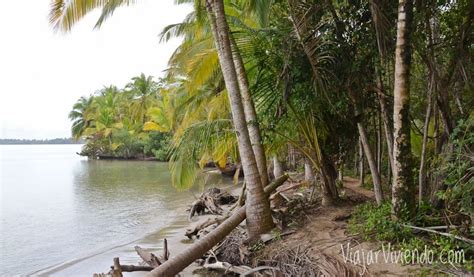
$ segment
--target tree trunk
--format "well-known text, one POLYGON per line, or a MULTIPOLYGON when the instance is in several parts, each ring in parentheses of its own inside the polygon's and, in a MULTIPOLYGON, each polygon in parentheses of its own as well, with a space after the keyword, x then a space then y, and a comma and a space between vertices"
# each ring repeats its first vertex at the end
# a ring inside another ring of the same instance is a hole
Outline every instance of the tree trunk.
POLYGON ((230 44, 229 29, 225 16, 223 0, 208 0, 206 4, 218 54, 220 64, 223 74, 229 98, 234 126, 236 130, 239 148, 239 153, 241 158, 247 190, 246 208, 247 218, 246 222, 249 239, 253 240, 258 238, 260 234, 267 232, 274 227, 268 200, 264 196, 261 180, 250 140, 249 133, 243 107, 242 100, 239 89, 237 74, 235 68, 230 44))
MULTIPOLYGON (((353 169, 354 175, 357 175, 359 172, 358 168, 359 164, 359 158, 360 152, 354 151, 354 162, 353 169)), ((358 139, 358 141, 360 147, 360 142, 358 139)))
POLYGON ((334 204, 339 198, 337 189, 336 185, 337 171, 334 164, 323 151, 321 154, 321 160, 320 173, 322 181, 321 184, 322 206, 330 206, 334 204))
POLYGON ((383 144, 382 141, 381 120, 381 115, 380 111, 378 111, 377 116, 377 123, 376 127, 377 139, 377 160, 376 158, 377 164, 377 171, 378 171, 380 176, 382 176, 382 151, 383 144))
POLYGON ((392 213, 395 218, 399 219, 405 213, 412 214, 415 207, 415 196, 414 185, 412 175, 412 165, 410 137, 409 104, 410 91, 409 88, 409 83, 411 55, 411 34, 413 11, 413 0, 399 0, 396 49, 395 56, 394 98, 394 113, 393 117, 394 123, 394 150, 393 148, 394 163, 392 193, 392 213))
POLYGON ((268 185, 268 173, 265 152, 262 143, 258 121, 254 104, 250 94, 249 84, 243 61, 234 39, 232 38, 231 42, 234 49, 233 54, 234 62, 243 104, 244 112, 249 132, 250 139, 255 157, 261 180, 263 186, 268 185))
POLYGON ((357 125, 360 139, 362 143, 364 154, 367 159, 368 164, 370 169, 373 183, 374 187, 374 191, 377 204, 380 205, 383 201, 383 194, 381 184, 381 180, 380 175, 377 169, 377 165, 374 157, 371 150, 370 145, 365 128, 362 124, 362 117, 358 109, 357 102, 357 97, 354 91, 349 88, 349 95, 353 103, 355 112, 355 117, 357 121, 357 125))
POLYGON ((364 151, 365 156, 366 156, 369 167, 371 174, 374 187, 374 191, 377 204, 380 205, 384 199, 381 184, 381 180, 379 172, 378 173, 376 162, 371 151, 369 141, 367 136, 366 131, 361 122, 358 122, 357 125, 362 144, 364 151))
POLYGON ((283 168, 281 163, 278 159, 276 155, 275 154, 272 158, 273 162, 273 171, 275 179, 278 178, 284 174, 283 168))
MULTIPOLYGON (((172 257, 161 265, 155 268, 148 276, 158 277, 159 276, 174 276, 180 272, 194 261, 200 258, 215 245, 221 241, 246 218, 246 205, 239 209, 215 229, 200 239, 196 241, 182 252, 172 257)), ((276 188, 282 184, 288 179, 288 175, 284 175, 266 187, 264 196, 266 200, 272 191, 273 192, 276 188)))
POLYGON ((381 114, 383 123, 387 146, 388 155, 390 167, 390 171, 394 170, 393 169, 393 132, 390 124, 389 111, 388 113, 387 103, 384 95, 378 95, 379 104, 381 109, 381 114))
MULTIPOLYGON (((436 92, 438 83, 437 80, 437 64, 433 47, 431 47, 428 53, 426 61, 430 73, 430 77, 428 85, 428 91, 426 99, 427 105, 423 130, 422 148, 420 160, 419 176, 418 182, 419 198, 420 205, 427 195, 427 185, 425 165, 426 161, 426 151, 428 140, 428 135, 430 122, 433 111, 433 98, 436 98, 436 92)), ((427 44, 434 45, 434 43, 438 43, 437 34, 437 28, 436 24, 431 24, 431 16, 427 15, 425 19, 425 25, 428 36, 427 44)))
POLYGON ((311 163, 308 159, 305 159, 304 165, 305 175, 305 180, 310 182, 310 183, 314 181, 315 179, 314 173, 313 170, 311 163))
POLYGON ((433 79, 431 77, 430 83, 430 87, 428 91, 427 100, 427 106, 425 120, 423 129, 423 133, 422 148, 420 160, 419 177, 419 203, 421 204, 426 194, 426 175, 425 168, 426 150, 428 138, 429 126, 431 117, 432 105, 432 98, 434 87, 433 79))
POLYGON ((363 148, 362 141, 359 136, 359 186, 361 186, 361 188, 364 184, 365 173, 364 158, 364 153, 363 148))
MULTIPOLYGON (((384 91, 384 87, 382 79, 382 74, 380 69, 376 69, 377 89, 377 97, 379 102, 380 110, 383 122, 385 135, 386 139, 390 166, 391 171, 393 167, 393 132, 391 127, 388 107, 384 91)), ((386 55, 386 46, 383 40, 383 30, 380 30, 379 26, 384 25, 380 22, 384 20, 380 16, 380 11, 383 7, 378 7, 378 1, 374 0, 369 0, 372 17, 372 20, 374 24, 374 28, 376 33, 376 37, 379 55, 381 68, 383 68, 386 55)))

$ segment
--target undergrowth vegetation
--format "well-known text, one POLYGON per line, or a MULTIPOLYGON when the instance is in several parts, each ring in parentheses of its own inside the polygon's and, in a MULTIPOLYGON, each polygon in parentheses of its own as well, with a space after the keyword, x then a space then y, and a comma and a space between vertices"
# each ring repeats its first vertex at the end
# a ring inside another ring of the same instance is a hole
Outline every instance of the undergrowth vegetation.
MULTIPOLYGON (((417 254, 422 253, 426 250, 431 250, 435 257, 442 257, 451 251, 457 251, 463 258, 464 261, 451 265, 457 269, 461 268, 468 271, 474 270, 474 246, 453 237, 460 234, 460 230, 456 229, 449 230, 448 234, 452 235, 451 237, 414 230, 406 226, 431 226, 434 222, 432 218, 438 218, 438 225, 442 225, 440 213, 426 205, 419 209, 415 217, 410 220, 402 221, 394 221, 391 217, 391 204, 387 202, 378 207, 373 203, 365 203, 357 207, 349 222, 349 232, 360 235, 364 240, 371 241, 376 241, 382 244, 390 243, 392 248, 405 252, 410 253, 406 259, 410 260, 415 250, 417 254), (430 214, 430 216, 425 215, 430 214)), ((434 260, 433 266, 438 266, 442 265, 439 260, 434 260)))

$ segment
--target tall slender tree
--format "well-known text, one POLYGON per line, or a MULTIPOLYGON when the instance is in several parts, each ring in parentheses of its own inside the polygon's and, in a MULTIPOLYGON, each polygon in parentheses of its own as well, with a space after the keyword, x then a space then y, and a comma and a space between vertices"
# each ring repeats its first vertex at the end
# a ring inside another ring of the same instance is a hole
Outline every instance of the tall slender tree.
POLYGON ((394 217, 398 219, 405 213, 410 213, 414 210, 415 204, 414 182, 412 174, 412 165, 410 137, 409 105, 410 101, 410 84, 409 80, 410 76, 411 50, 411 39, 413 12, 413 0, 399 0, 397 34, 395 58, 394 97, 394 113, 393 117, 394 123, 394 147, 393 151, 394 160, 392 192, 392 212, 394 217))
POLYGON ((243 106, 249 132, 250 139, 255 157, 261 180, 263 186, 268 185, 268 176, 265 152, 262 144, 258 119, 253 101, 250 94, 249 84, 243 61, 242 57, 236 44, 234 39, 230 40, 234 49, 233 54, 234 62, 238 79, 239 87, 243 102, 243 106))
POLYGON ((239 149, 248 192, 246 206, 247 219, 246 221, 248 234, 250 239, 256 239, 259 235, 272 229, 274 225, 272 220, 269 203, 264 195, 263 188, 249 134, 242 101, 237 74, 232 53, 229 29, 225 15, 223 0, 207 0, 206 3, 210 24, 213 31, 216 47, 218 51, 219 61, 228 93, 234 126, 237 133, 239 149))

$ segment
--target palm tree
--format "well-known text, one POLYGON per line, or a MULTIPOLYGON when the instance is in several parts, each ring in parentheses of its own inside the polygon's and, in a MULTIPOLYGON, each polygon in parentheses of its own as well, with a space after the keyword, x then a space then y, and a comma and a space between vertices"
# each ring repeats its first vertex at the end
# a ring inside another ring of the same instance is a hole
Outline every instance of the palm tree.
POLYGON ((234 126, 237 134, 240 155, 247 185, 247 228, 250 240, 258 239, 259 235, 272 229, 273 225, 269 204, 263 193, 263 188, 251 142, 239 87, 238 76, 235 67, 231 46, 230 33, 224 10, 224 4, 222 0, 210 1, 205 1, 210 23, 212 29, 221 67, 223 74, 229 98, 234 126))
POLYGON ((91 107, 95 97, 91 96, 89 97, 81 97, 73 106, 73 110, 69 114, 69 119, 73 121, 71 130, 72 132, 72 137, 77 140, 83 136, 85 130, 89 127, 90 121, 88 118, 88 115, 91 111, 91 107))
POLYGON ((395 56, 394 102, 394 112, 393 116, 394 124, 394 147, 393 151, 394 162, 392 192, 392 213, 396 218, 400 218, 406 212, 410 213, 414 211, 415 203, 415 194, 412 173, 409 112, 410 86, 409 80, 410 76, 411 50, 411 37, 413 14, 413 0, 399 0, 396 49, 395 56))
MULTIPOLYGON (((220 69, 218 66, 218 59, 216 50, 213 43, 212 34, 209 29, 209 24, 204 17, 199 16, 200 10, 191 12, 182 23, 168 26, 164 29, 161 35, 162 39, 166 41, 173 37, 180 36, 184 36, 184 41, 175 52, 170 60, 171 71, 172 75, 184 70, 187 76, 189 76, 189 83, 193 85, 187 89, 191 91, 208 82, 217 81, 221 75, 220 69)), ((244 111, 249 131, 250 138, 262 183, 265 186, 268 182, 268 177, 265 153, 263 146, 254 103, 251 97, 249 85, 243 59, 240 53, 239 48, 234 38, 231 36, 231 43, 233 50, 233 58, 238 77, 239 87, 243 102, 244 111)), ((239 6, 237 2, 227 7, 235 14, 244 11, 239 6)), ((262 7, 258 8, 251 4, 247 9, 252 10, 256 9, 261 12, 262 7)), ((247 21, 254 25, 254 16, 246 17, 247 21)), ((268 0, 264 6, 268 12, 268 0)), ((264 19, 260 19, 261 23, 266 21, 264 19)), ((239 20, 239 24, 246 24, 239 20)), ((198 4, 196 9, 200 9, 198 4)))
POLYGON ((55 30, 66 32, 70 31, 74 25, 78 22, 86 15, 97 8, 102 8, 101 14, 94 28, 99 28, 105 21, 109 17, 114 13, 115 9, 121 6, 127 6, 135 3, 137 0, 52 0, 51 5, 50 13, 49 15, 50 23, 55 30))
POLYGON ((144 124, 147 110, 151 107, 156 99, 158 88, 158 84, 154 81, 152 76, 146 76, 142 72, 141 76, 133 77, 131 83, 127 84, 126 88, 130 91, 132 99, 132 106, 131 104, 132 112, 131 116, 140 124, 144 124))

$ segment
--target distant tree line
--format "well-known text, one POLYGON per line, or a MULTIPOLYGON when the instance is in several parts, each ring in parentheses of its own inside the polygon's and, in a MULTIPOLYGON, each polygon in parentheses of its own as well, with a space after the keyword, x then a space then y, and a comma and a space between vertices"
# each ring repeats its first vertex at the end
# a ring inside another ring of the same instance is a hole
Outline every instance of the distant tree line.
POLYGON ((0 145, 15 145, 34 144, 82 144, 85 142, 82 140, 75 140, 71 138, 56 138, 52 139, 0 139, 0 145))

